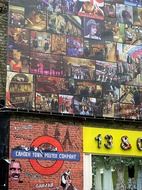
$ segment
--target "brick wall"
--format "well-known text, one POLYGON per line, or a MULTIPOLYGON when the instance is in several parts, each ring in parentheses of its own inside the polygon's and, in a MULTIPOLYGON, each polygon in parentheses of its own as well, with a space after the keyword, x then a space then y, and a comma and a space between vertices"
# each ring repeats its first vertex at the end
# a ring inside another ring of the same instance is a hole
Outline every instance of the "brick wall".
MULTIPOLYGON (((31 190, 41 189, 43 190, 47 189, 54 190, 56 186, 62 189, 60 186, 60 177, 62 173, 68 169, 71 169, 71 176, 72 182, 77 189, 78 190, 83 190, 83 170, 82 151, 83 153, 82 146, 82 129, 79 124, 67 123, 66 122, 62 123, 59 121, 55 121, 38 119, 32 118, 34 119, 27 119, 23 118, 19 119, 12 118, 10 124, 10 151, 17 146, 24 145, 29 147, 33 141, 35 139, 41 136, 49 136, 53 137, 60 142, 63 148, 64 152, 75 152, 80 153, 80 161, 65 161, 60 169, 51 175, 42 175, 33 168, 30 163, 28 159, 24 159, 18 158, 17 161, 20 161, 22 167, 22 171, 20 179, 22 180, 22 183, 17 183, 17 181, 14 181, 9 178, 9 189, 13 189, 26 190, 24 189, 31 190)), ((41 166, 49 168, 51 166, 56 162, 54 161, 40 160, 39 162, 41 166)), ((44 146, 49 146, 47 144, 44 146)))
POLYGON ((8 5, 6 0, 5 1, 1 0, 0 3, 0 106, 1 108, 4 104, 5 97, 6 79, 6 67, 7 51, 6 47, 7 43, 7 30, 8 16, 7 12, 8 8, 8 5))

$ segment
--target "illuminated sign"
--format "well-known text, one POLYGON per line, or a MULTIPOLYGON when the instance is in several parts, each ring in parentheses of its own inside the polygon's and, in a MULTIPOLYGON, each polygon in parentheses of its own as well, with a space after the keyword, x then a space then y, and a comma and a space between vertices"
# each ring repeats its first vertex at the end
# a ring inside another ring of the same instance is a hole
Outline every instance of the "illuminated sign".
POLYGON ((84 127, 83 130, 83 151, 86 153, 102 154, 119 155, 125 155, 138 156, 142 156, 142 131, 138 131, 122 130, 116 129, 98 128, 88 127, 84 127))

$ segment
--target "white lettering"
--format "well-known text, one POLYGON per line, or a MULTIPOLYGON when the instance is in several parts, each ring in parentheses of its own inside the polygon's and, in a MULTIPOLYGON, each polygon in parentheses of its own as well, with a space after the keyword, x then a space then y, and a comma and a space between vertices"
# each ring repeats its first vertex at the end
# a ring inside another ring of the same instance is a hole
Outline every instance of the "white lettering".
POLYGON ((29 152, 23 151, 25 152, 17 151, 16 152, 16 156, 19 157, 30 157, 31 155, 31 153, 29 152))
POLYGON ((53 153, 44 153, 44 157, 47 158, 52 158, 57 159, 57 154, 53 153))
POLYGON ((35 158, 42 158, 43 156, 41 153, 37 152, 32 152, 32 156, 35 158))
POLYGON ((76 159, 76 154, 66 154, 60 153, 59 156, 60 159, 76 159))
POLYGON ((37 184, 36 183, 35 188, 53 188, 53 183, 49 183, 45 184, 37 184))

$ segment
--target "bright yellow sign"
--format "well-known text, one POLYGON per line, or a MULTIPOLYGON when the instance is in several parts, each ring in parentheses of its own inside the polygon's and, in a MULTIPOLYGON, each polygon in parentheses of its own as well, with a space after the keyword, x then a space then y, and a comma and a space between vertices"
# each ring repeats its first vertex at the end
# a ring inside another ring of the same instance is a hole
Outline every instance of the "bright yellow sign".
POLYGON ((142 131, 136 131, 124 130, 114 129, 100 128, 88 127, 84 127, 83 130, 83 152, 86 153, 112 155, 116 155, 135 156, 142 156, 142 131))

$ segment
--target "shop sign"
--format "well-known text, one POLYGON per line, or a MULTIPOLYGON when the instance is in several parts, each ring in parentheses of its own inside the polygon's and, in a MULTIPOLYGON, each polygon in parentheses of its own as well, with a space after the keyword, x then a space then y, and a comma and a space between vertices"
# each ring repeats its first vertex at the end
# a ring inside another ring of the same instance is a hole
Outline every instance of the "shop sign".
POLYGON ((79 162, 80 160, 80 153, 78 152, 64 152, 63 148, 61 144, 58 140, 53 137, 49 136, 40 136, 33 140, 32 144, 28 147, 21 145, 19 148, 19 146, 12 149, 11 153, 11 157, 15 159, 16 158, 25 159, 29 159, 31 165, 35 171, 42 175, 51 175, 57 172, 62 166, 65 160, 66 161, 74 161, 79 162), (39 160, 50 160, 55 162, 49 167, 46 167, 42 166, 39 162, 39 160), (43 145, 48 143, 52 148, 46 150, 46 149, 39 148, 43 145))
POLYGON ((27 150, 29 151, 23 150, 12 150, 11 156, 13 157, 11 158, 20 158, 29 159, 48 160, 58 160, 75 161, 79 161, 80 159, 80 155, 79 153, 69 152, 53 152, 43 151, 45 152, 37 151, 33 151, 27 150))
POLYGON ((114 129, 98 128, 88 127, 84 127, 83 130, 83 145, 84 151, 85 153, 104 154, 117 155, 142 156, 142 131, 138 131, 122 130, 114 129))

